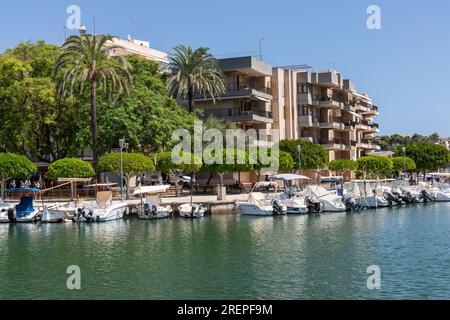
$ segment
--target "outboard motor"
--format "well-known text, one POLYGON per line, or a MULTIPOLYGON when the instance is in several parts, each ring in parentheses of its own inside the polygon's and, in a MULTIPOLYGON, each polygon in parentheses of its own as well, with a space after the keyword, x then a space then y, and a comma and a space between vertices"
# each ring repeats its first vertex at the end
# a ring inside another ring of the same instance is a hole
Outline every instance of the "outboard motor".
POLYGON ((404 192, 400 195, 399 195, 402 200, 405 204, 409 204, 416 203, 417 201, 417 199, 412 195, 410 191, 406 191, 408 192, 404 192))
POLYGON ((277 199, 273 199, 272 202, 273 210, 273 214, 276 215, 282 215, 283 213, 282 203, 277 199))
POLYGON ((16 219, 15 210, 13 208, 9 208, 7 212, 8 218, 8 219, 11 223, 16 221, 16 219))
POLYGON ((397 197, 397 196, 390 192, 386 191, 384 191, 383 195, 386 200, 388 201, 389 205, 389 206, 393 206, 395 202, 396 205, 401 205, 402 203, 401 199, 397 197))
POLYGON ((435 196, 426 190, 424 188, 421 192, 420 198, 423 200, 423 203, 434 202, 435 200, 435 196))
POLYGON ((93 211, 92 209, 87 207, 83 207, 80 211, 80 216, 84 218, 86 222, 93 222, 93 211))
POLYGON ((306 205, 308 210, 308 214, 314 214, 321 213, 322 211, 322 206, 320 202, 321 201, 315 201, 309 198, 306 198, 306 205))
POLYGON ((347 211, 355 211, 359 209, 359 206, 354 199, 351 194, 347 193, 342 197, 342 201, 346 207, 347 211))

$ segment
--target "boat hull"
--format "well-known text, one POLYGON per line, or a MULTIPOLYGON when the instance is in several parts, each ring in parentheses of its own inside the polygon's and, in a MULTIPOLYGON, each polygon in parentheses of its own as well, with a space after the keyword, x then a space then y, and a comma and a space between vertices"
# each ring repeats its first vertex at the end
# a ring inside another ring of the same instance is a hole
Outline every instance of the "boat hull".
POLYGON ((250 203, 246 203, 242 202, 244 203, 237 203, 238 208, 241 214, 241 215, 254 216, 267 216, 282 215, 286 215, 287 213, 287 209, 288 208, 284 207, 280 214, 276 214, 275 215, 273 206, 262 206, 250 203))
POLYGON ((182 218, 190 219, 193 218, 200 218, 204 217, 206 210, 207 209, 202 206, 197 204, 193 204, 192 206, 189 204, 184 204, 178 207, 179 215, 182 218))

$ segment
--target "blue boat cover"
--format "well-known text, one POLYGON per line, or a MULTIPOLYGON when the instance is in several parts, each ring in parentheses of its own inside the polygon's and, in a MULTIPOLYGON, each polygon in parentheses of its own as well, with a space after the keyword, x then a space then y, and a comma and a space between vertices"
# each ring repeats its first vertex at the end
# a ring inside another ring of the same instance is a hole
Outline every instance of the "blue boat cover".
POLYGON ((16 213, 17 217, 21 218, 29 215, 34 211, 33 204, 33 198, 31 197, 23 197, 20 199, 20 203, 17 205, 16 206, 16 213))
POLYGON ((22 191, 33 192, 37 192, 41 190, 42 189, 36 188, 18 188, 14 189, 7 189, 6 192, 13 192, 22 191))

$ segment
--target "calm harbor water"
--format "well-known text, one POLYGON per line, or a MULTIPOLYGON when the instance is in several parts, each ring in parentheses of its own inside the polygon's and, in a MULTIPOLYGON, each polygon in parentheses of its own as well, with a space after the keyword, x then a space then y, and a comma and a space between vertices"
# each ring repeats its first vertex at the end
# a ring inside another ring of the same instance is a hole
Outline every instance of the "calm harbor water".
POLYGON ((48 225, 38 224, 0 225, 0 299, 410 299, 450 299, 450 204, 432 204, 427 206, 361 212, 354 214, 325 214, 318 216, 257 217, 217 216, 194 221, 178 219, 162 221, 140 221, 135 219, 99 224, 67 224, 48 225), (81 269, 81 290, 68 290, 66 268, 71 265, 78 265, 81 269), (377 264, 381 269, 381 290, 367 290, 367 267, 377 264))

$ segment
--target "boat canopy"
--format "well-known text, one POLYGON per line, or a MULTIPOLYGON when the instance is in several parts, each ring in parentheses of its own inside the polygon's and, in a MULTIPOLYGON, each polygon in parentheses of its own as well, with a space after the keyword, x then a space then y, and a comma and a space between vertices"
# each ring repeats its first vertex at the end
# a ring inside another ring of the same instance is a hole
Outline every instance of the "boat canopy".
POLYGON ((93 184, 87 186, 89 187, 108 187, 117 185, 117 183, 97 183, 99 184, 93 184))
POLYGON ((154 186, 141 186, 135 189, 134 193, 135 197, 136 195, 147 194, 152 194, 165 193, 170 187, 170 185, 156 185, 154 186))
POLYGON ((329 177, 324 177, 321 179, 321 183, 339 183, 341 182, 343 178, 341 177, 335 176, 331 176, 329 177))
POLYGON ((436 177, 450 177, 450 173, 431 173, 427 174, 427 176, 436 177))
POLYGON ((302 180, 311 180, 310 178, 302 175, 292 174, 278 174, 280 175, 276 175, 269 177, 269 180, 278 180, 285 181, 302 180))

